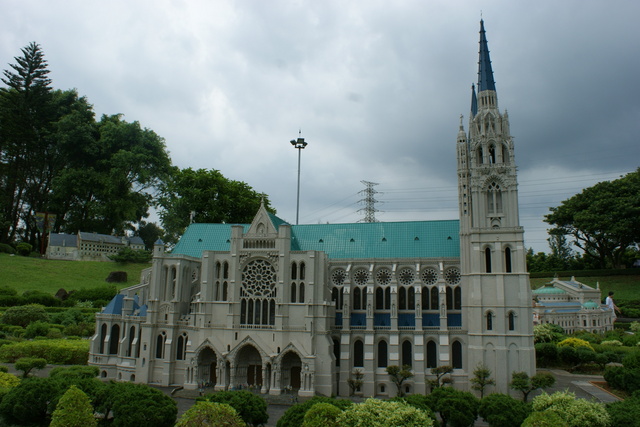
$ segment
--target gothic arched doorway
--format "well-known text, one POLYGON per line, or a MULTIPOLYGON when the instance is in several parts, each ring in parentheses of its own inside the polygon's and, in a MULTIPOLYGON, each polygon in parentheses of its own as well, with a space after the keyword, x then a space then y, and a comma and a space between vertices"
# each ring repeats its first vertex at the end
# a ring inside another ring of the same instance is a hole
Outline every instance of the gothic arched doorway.
POLYGON ((217 380, 217 357, 214 351, 210 347, 206 347, 199 353, 198 360, 198 377, 197 379, 198 383, 208 387, 215 387, 217 380))
POLYGON ((300 389, 301 385, 301 375, 302 365, 300 357, 293 351, 289 351, 284 356, 281 363, 282 383, 285 387, 291 387, 291 389, 296 390, 300 389))
POLYGON ((257 349, 251 345, 246 345, 237 353, 236 360, 236 380, 234 384, 246 386, 262 386, 263 382, 262 371, 262 359, 257 349))

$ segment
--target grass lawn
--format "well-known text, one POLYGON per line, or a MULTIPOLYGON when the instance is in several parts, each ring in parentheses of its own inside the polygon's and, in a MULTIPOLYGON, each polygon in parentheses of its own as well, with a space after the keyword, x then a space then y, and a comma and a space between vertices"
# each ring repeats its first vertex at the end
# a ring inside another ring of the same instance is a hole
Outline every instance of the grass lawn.
POLYGON ((8 286, 17 290, 19 294, 28 290, 37 290, 53 294, 55 294, 61 287, 68 291, 76 289, 101 287, 108 284, 105 280, 111 271, 126 271, 128 276, 128 282, 115 284, 118 289, 139 283, 140 272, 152 264, 124 264, 108 262, 73 261, 50 260, 0 254, 0 286, 8 286))
MULTIPOLYGON (((604 276, 582 277, 577 276, 576 280, 589 286, 595 288, 599 281, 602 296, 602 300, 606 297, 609 291, 615 291, 615 300, 640 300, 640 275, 631 276, 627 275, 625 276, 604 276)), ((530 280, 532 289, 537 289, 550 281, 554 278, 550 277, 548 278, 531 278, 530 280)), ((560 276, 559 280, 569 280, 572 278, 560 276)))

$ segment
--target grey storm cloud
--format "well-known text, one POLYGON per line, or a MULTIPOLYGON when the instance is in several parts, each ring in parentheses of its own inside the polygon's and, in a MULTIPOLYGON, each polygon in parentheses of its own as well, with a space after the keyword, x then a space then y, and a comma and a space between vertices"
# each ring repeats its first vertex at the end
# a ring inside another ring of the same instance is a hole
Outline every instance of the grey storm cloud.
MULTIPOLYGON (((302 154, 301 223, 359 221, 361 179, 379 183, 379 220, 389 221, 457 218, 455 142, 461 115, 466 128, 472 83, 476 80, 480 4, 472 1, 278 1, 159 1, 61 2, 4 0, 0 23, 0 61, 4 70, 31 40, 40 44, 49 63, 54 88, 75 88, 93 104, 97 115, 122 113, 127 121, 136 120, 164 137, 174 163, 179 167, 214 168, 269 195, 281 218, 294 221, 297 156, 288 141, 297 137, 299 128, 309 144, 302 154)), ((586 186, 636 170, 639 162, 640 109, 637 76, 640 69, 640 29, 635 22, 640 13, 640 2, 570 1, 525 2, 489 1, 482 8, 501 110, 509 110, 519 169, 521 216, 527 246, 546 251, 544 213, 586 186)))

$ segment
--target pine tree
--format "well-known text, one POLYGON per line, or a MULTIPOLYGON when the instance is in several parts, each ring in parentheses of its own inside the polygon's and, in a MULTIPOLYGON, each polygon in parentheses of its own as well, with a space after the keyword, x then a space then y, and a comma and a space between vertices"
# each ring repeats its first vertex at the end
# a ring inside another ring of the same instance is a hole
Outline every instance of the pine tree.
POLYGON ((83 391, 72 385, 60 399, 52 416, 51 427, 92 427, 97 425, 93 408, 88 397, 83 391))

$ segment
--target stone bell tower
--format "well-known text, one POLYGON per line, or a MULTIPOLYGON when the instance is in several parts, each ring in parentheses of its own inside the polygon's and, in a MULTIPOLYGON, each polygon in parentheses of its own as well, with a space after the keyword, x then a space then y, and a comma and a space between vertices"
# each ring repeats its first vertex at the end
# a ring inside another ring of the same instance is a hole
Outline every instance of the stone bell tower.
POLYGON ((499 111, 498 100, 483 21, 481 21, 477 91, 473 84, 468 136, 461 121, 457 139, 457 161, 460 218, 460 259, 464 285, 463 296, 463 309, 467 314, 463 326, 468 332, 467 371, 470 375, 479 363, 487 365, 496 381, 496 391, 508 393, 508 385, 513 371, 526 371, 531 375, 535 374, 535 359, 532 330, 532 298, 526 266, 526 252, 524 244, 524 231, 519 222, 517 179, 513 140, 510 133, 508 113, 499 111))

